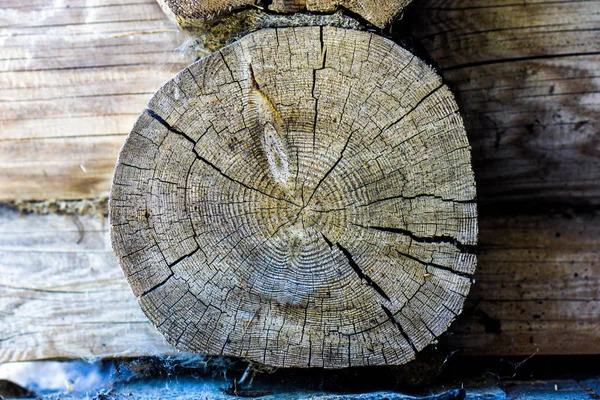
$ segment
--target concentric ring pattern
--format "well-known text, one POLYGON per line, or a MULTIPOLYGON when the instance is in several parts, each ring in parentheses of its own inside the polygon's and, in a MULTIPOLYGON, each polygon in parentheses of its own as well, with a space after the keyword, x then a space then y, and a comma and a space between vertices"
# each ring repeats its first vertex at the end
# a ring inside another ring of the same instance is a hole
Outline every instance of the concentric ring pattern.
POLYGON ((477 214, 475 186, 466 134, 453 95, 429 66, 393 42, 369 33, 331 28, 308 27, 258 31, 186 68, 159 90, 139 118, 120 153, 111 193, 110 212, 112 243, 123 270, 145 314, 171 344, 182 350, 243 357, 274 366, 339 368, 349 366, 405 363, 443 332, 461 310, 476 267, 477 214))

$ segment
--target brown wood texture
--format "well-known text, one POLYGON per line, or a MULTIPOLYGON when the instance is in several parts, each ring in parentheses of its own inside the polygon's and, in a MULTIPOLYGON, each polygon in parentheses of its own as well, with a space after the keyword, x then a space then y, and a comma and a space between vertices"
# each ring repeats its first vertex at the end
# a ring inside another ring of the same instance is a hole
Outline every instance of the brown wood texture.
POLYGON ((449 341, 454 349, 462 349, 465 354, 484 355, 579 354, 600 354, 600 255, 600 216, 597 211, 580 212, 564 211, 508 216, 481 216, 480 221, 480 248, 478 272, 462 317, 453 326, 449 341))
POLYGON ((267 1, 245 0, 206 0, 202 1, 190 0, 158 0, 169 17, 184 28, 204 27, 206 23, 241 10, 251 8, 267 10, 271 12, 284 13, 306 12, 319 13, 332 13, 344 8, 380 28, 384 28, 410 4, 411 0, 391 0, 383 2, 378 0, 279 0, 267 1))
POLYGON ((473 149, 474 167, 477 179, 479 199, 484 202, 505 202, 534 201, 538 203, 600 204, 600 1, 562 1, 558 2, 495 0, 423 0, 415 3, 413 33, 430 57, 439 67, 440 72, 457 97, 473 149))
POLYGON ((194 60, 194 56, 184 56, 180 50, 184 37, 163 15, 159 6, 154 1, 146 0, 122 3, 106 0, 89 3, 73 0, 65 1, 59 6, 51 1, 16 1, 2 1, 0 12, 0 131, 0 200, 67 198, 92 198, 107 195, 118 151, 137 116, 155 91, 181 68, 194 60))
POLYGON ((340 368, 352 366, 404 364, 443 333, 462 309, 476 266, 477 212, 469 146, 453 95, 430 67, 403 48, 375 34, 330 27, 262 29, 188 67, 158 91, 136 123, 119 156, 110 197, 110 211, 113 248, 142 309, 172 345, 183 350, 214 355, 245 357, 271 366, 340 368))
MULTIPOLYGON (((598 154, 598 72, 598 1, 535 2, 419 0, 413 14, 418 18, 411 29, 433 59, 439 63, 442 75, 457 95, 472 146, 480 203, 485 205, 480 218, 480 259, 477 280, 463 317, 453 328, 452 342, 467 354, 531 355, 539 348, 539 354, 599 354, 597 313, 598 303, 598 217, 594 214, 518 215, 543 203, 570 205, 598 205, 600 174, 598 154)), ((168 24, 160 9, 149 0, 118 4, 100 0, 85 6, 75 0, 63 3, 74 9, 58 8, 49 0, 4 1, 2 6, 0 96, 0 196, 2 200, 64 198, 75 199, 107 195, 117 153, 139 112, 159 87, 195 57, 180 60, 178 48, 183 38, 168 24)), ((46 234, 22 228, 20 245, 10 244, 16 228, 1 237, 0 266, 4 280, 0 298, 14 301, 13 306, 2 305, 0 361, 122 353, 137 342, 144 343, 141 352, 167 351, 155 330, 139 322, 142 317, 132 296, 118 300, 132 317, 118 319, 124 341, 119 342, 105 317, 93 332, 85 331, 89 317, 68 306, 74 298, 65 297, 41 317, 35 311, 41 303, 26 304, 35 298, 49 305, 56 294, 10 289, 6 286, 28 287, 22 283, 41 265, 52 269, 63 263, 60 274, 49 275, 47 281, 30 286, 43 289, 65 280, 75 287, 89 283, 87 256, 78 260, 72 256, 91 236, 79 245, 74 221, 58 216, 23 217, 29 226, 45 226, 46 234), (73 242, 63 255, 53 240, 73 242), (65 329, 60 319, 67 318, 77 329, 65 329), (82 334, 92 338, 82 345, 82 334), (140 324, 146 333, 137 334, 140 324)), ((114 260, 102 264, 119 283, 101 299, 108 299, 127 287, 114 260)), ((102 303, 86 303, 85 293, 79 293, 82 309, 98 310, 102 303)))
MULTIPOLYGON (((442 69, 441 73, 456 94, 473 148, 473 159, 478 185, 479 200, 483 202, 528 201, 579 204, 597 204, 599 199, 600 163, 598 156, 599 79, 598 31, 592 28, 600 23, 595 2, 569 1, 549 6, 532 3, 510 6, 504 3, 472 3, 453 2, 454 8, 443 7, 433 0, 422 0, 412 13, 419 18, 412 30, 442 69), (558 40, 569 42, 561 49, 548 45, 558 40), (534 20, 546 21, 557 30, 537 21, 538 28, 528 28, 534 20)), ((193 57, 181 58, 178 48, 183 39, 166 20, 157 6, 148 0, 132 5, 111 5, 108 1, 89 8, 78 8, 58 15, 49 2, 39 1, 25 7, 19 2, 8 3, 0 12, 5 25, 0 36, 6 58, 0 65, 0 130, 0 199, 90 198, 107 195, 118 150, 139 112, 155 91, 179 69, 193 61, 193 57), (44 19, 53 17, 57 26, 45 27, 44 19), (87 27, 86 19, 97 22, 87 27)))

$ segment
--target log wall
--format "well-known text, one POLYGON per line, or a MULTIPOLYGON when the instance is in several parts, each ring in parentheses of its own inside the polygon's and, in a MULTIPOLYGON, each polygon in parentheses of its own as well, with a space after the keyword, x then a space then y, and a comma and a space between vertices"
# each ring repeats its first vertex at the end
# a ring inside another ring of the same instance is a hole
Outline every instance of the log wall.
MULTIPOLYGON (((434 62, 457 95, 472 146, 480 203, 480 260, 477 278, 463 316, 453 325, 449 339, 452 346, 469 355, 600 354, 600 224, 597 208, 600 202, 600 74, 600 1, 518 2, 507 0, 420 0, 405 18, 423 53, 434 62)), ((28 1, 4 0, 0 18, 0 200, 96 199, 107 195, 118 150, 135 119, 156 89, 197 56, 192 43, 170 23, 153 0, 28 1)), ((110 250, 106 221, 96 215, 20 215, 9 207, 0 208, 0 361, 107 356, 161 354, 174 352, 143 317, 110 250)))

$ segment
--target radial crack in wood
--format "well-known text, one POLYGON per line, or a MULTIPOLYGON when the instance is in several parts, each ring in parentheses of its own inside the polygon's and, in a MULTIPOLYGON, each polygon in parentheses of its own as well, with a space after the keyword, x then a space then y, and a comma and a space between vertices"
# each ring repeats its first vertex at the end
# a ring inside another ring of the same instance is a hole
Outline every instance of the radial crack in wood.
POLYGON ((363 31, 308 27, 258 31, 188 67, 159 90, 137 121, 120 154, 111 191, 110 212, 112 243, 128 282, 146 315, 170 343, 183 350, 242 357, 275 366, 340 368, 350 366, 406 363, 441 334, 461 311, 475 271, 477 232, 475 186, 467 137, 452 94, 430 67, 391 41, 363 31))

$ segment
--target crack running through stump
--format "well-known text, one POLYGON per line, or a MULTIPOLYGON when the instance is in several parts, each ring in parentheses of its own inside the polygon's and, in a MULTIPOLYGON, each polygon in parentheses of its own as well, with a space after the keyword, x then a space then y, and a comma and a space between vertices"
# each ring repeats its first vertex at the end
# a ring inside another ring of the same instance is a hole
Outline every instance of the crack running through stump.
POLYGON ((112 243, 124 272, 145 314, 170 343, 182 350, 247 358, 272 366, 341 368, 346 366, 404 364, 442 333, 461 311, 475 271, 477 231, 475 188, 468 141, 453 95, 429 66, 393 42, 370 33, 327 27, 261 30, 185 68, 155 95, 137 121, 120 154, 111 191, 110 214, 112 243))

